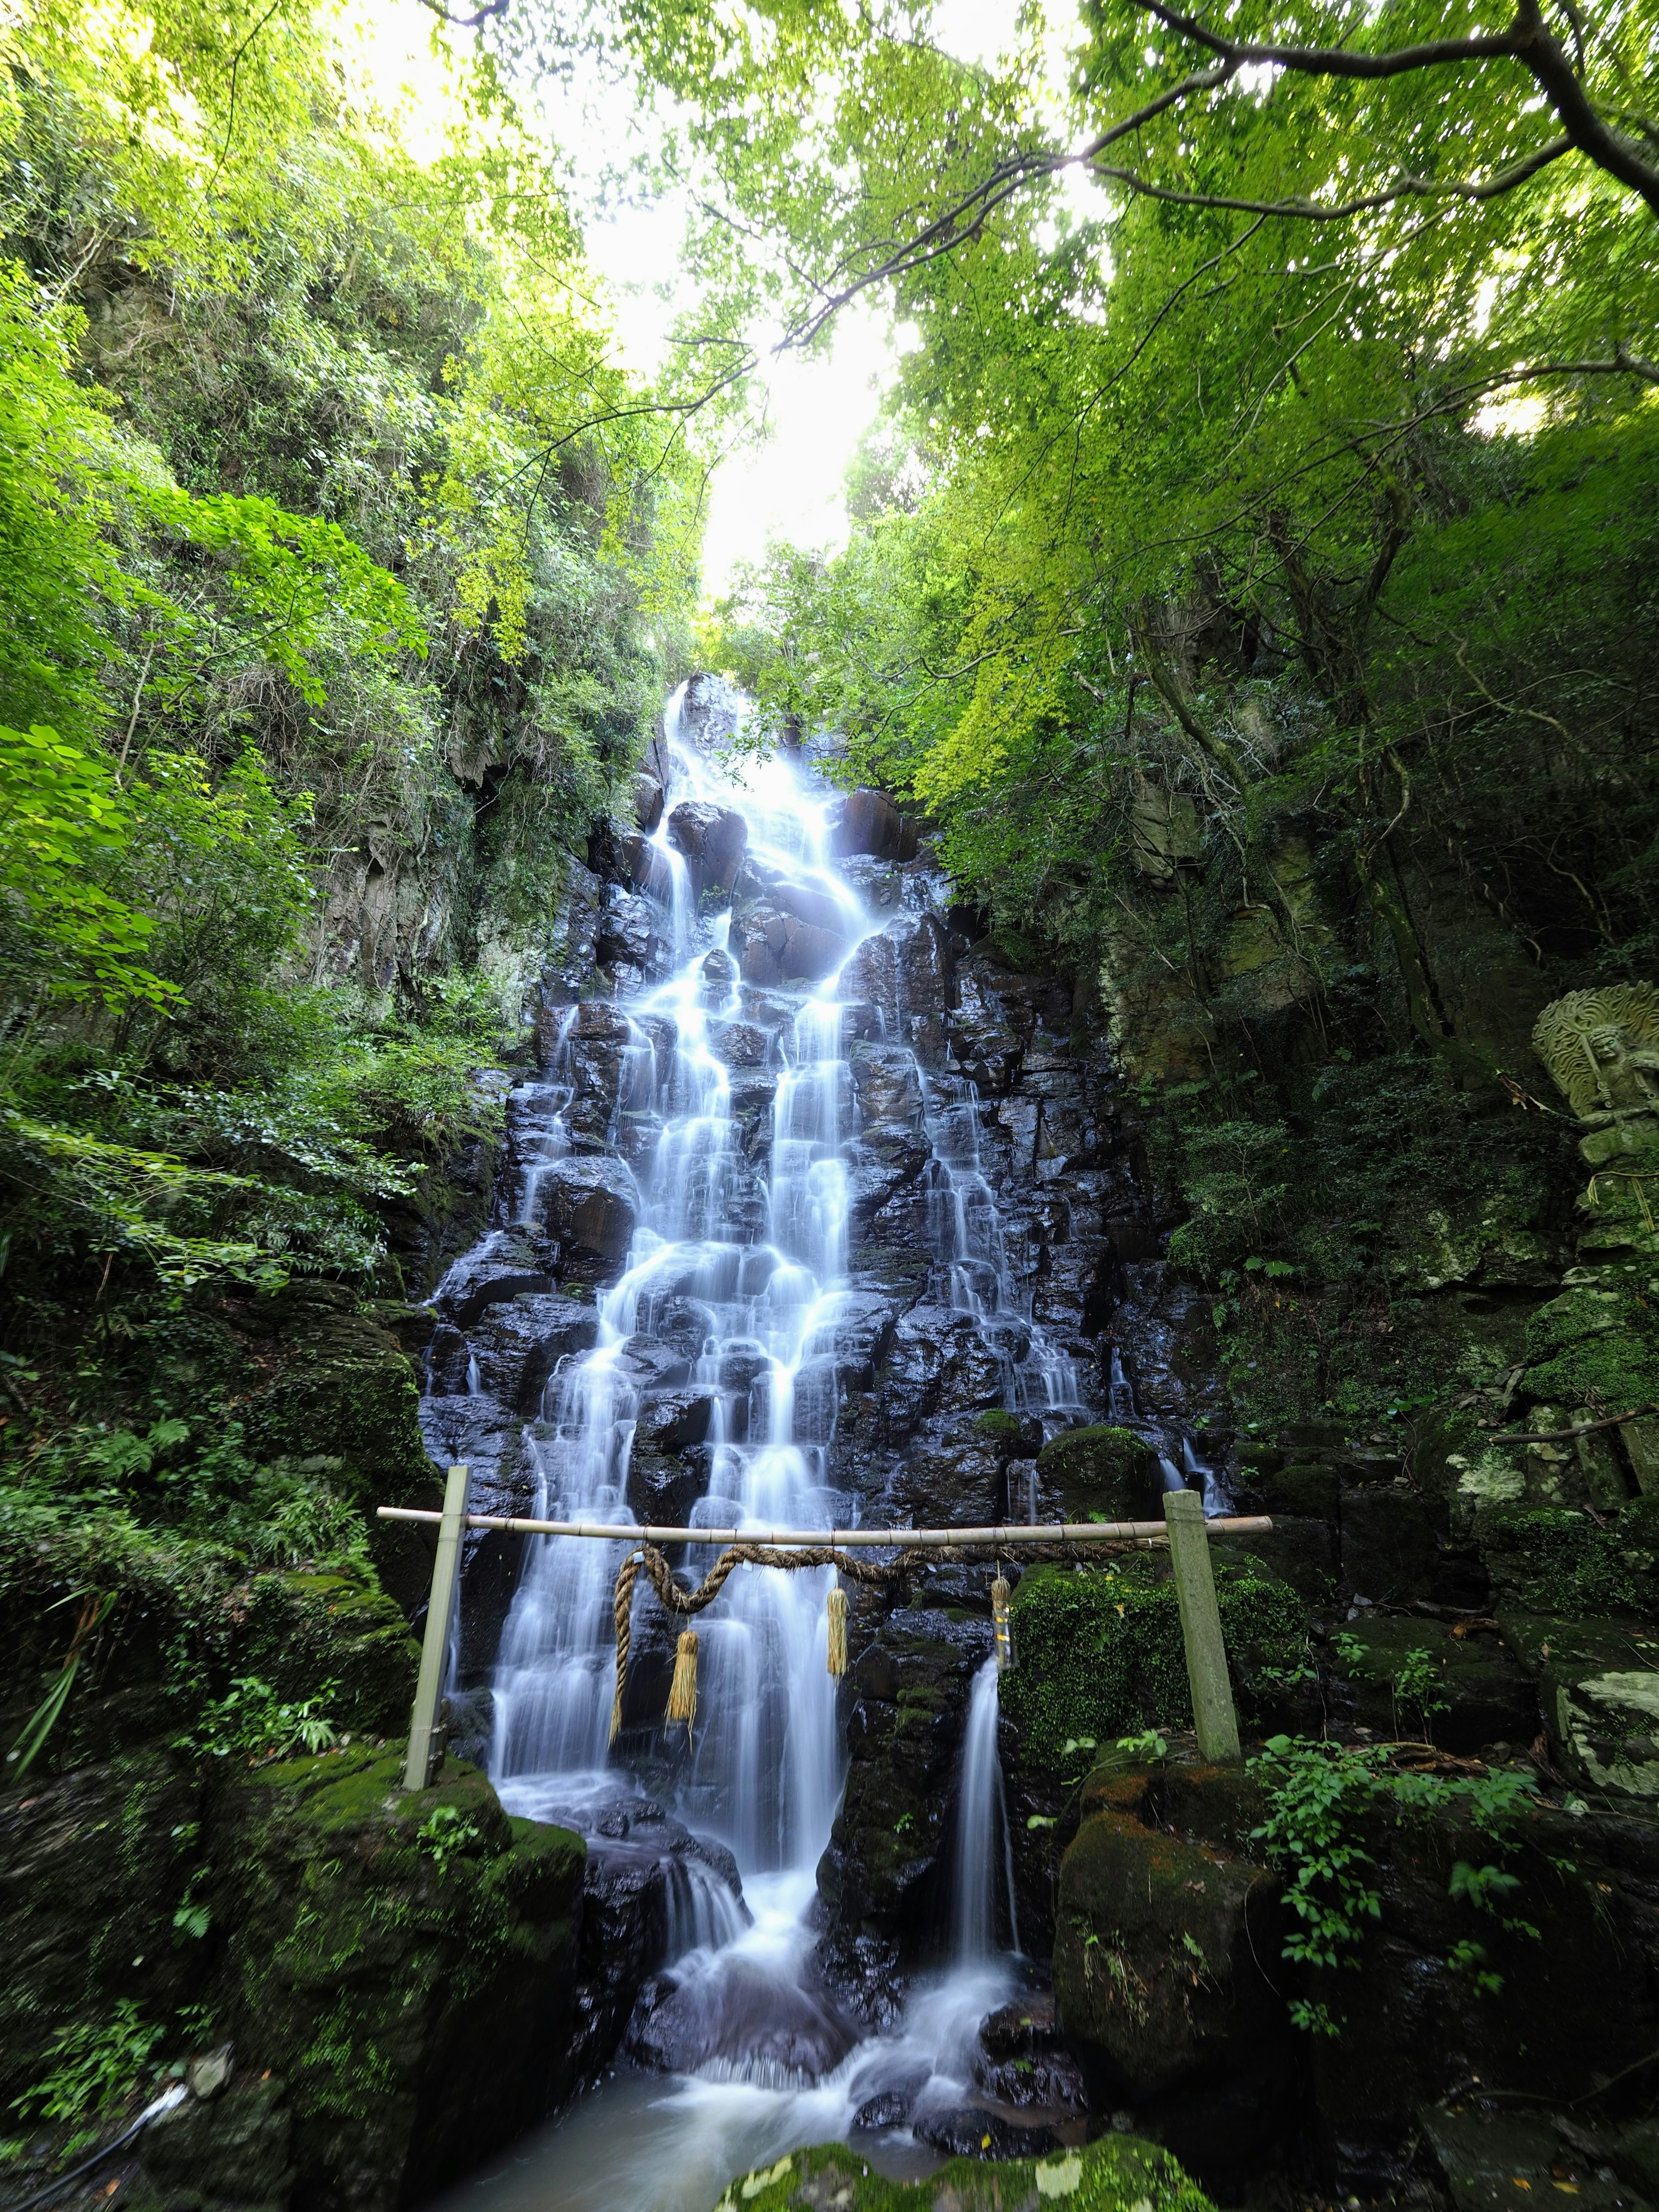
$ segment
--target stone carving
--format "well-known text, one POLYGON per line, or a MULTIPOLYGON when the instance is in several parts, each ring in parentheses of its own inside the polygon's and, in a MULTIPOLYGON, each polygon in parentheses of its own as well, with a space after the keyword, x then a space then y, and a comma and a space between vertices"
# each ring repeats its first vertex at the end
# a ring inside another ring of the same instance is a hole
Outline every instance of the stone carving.
POLYGON ((1533 1030, 1533 1046, 1588 1132, 1580 1147, 1590 1164, 1599 1165, 1620 1153, 1659 1146, 1659 991, 1648 983, 1631 983, 1570 993, 1545 1007, 1533 1030))

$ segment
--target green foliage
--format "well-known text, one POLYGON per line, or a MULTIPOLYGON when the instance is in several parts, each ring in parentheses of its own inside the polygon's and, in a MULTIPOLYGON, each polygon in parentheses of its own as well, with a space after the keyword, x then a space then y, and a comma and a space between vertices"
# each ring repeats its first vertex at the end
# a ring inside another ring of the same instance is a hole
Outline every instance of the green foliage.
MULTIPOLYGON (((1056 1771, 1069 1768, 1079 1745, 1124 1736, 1138 1722, 1164 1729, 1191 1726, 1190 1693, 1174 1584, 1129 1571, 1035 1568, 1023 1575, 1010 1605, 1017 1664, 1000 1678, 1003 1707, 1022 1729, 1024 1755, 1033 1763, 1056 1771)), ((1245 1567, 1222 1565, 1217 1574, 1218 1603, 1234 1680, 1248 1698, 1254 1666, 1284 1662, 1305 1640, 1305 1613, 1294 1591, 1245 1567)))
POLYGON ((234 1679, 226 1696, 206 1705, 194 1729, 178 1739, 179 1747, 198 1757, 220 1758, 245 1754, 250 1763, 263 1763, 301 1753, 313 1755, 332 1747, 341 1738, 325 1711, 340 1686, 332 1680, 320 1685, 316 1694, 303 1700, 283 1702, 267 1682, 252 1675, 234 1679))
POLYGON ((465 1853, 478 1844, 481 1833, 477 1823, 452 1804, 436 1805, 416 1832, 417 1848, 433 1861, 436 1873, 441 1879, 448 1858, 465 1853))
POLYGON ((55 2062, 50 2072, 13 2102, 15 2110, 50 2121, 76 2123, 118 2111, 149 2068, 152 2054, 163 2039, 166 2030, 146 2019, 134 2000, 118 2000, 108 2021, 76 2023, 59 2030, 47 2046, 46 2057, 55 2062))
MULTIPOLYGON (((1531 1775, 1512 1767, 1445 1779, 1429 1773, 1390 1771, 1389 1747, 1347 1747, 1327 1740, 1272 1737, 1249 1770, 1267 1795, 1267 1815, 1251 1834, 1286 1874, 1285 1899, 1296 1919, 1282 1947, 1285 1958, 1313 1968, 1356 1970, 1367 1925, 1382 1916, 1376 1856, 1369 1845, 1384 1824, 1458 1815, 1505 1854, 1515 1848, 1514 1824, 1536 1798, 1537 1785, 1531 1775)), ((1519 1886, 1519 1879, 1498 1865, 1475 1866, 1459 1859, 1450 1868, 1449 1896, 1488 1914, 1519 1886)), ((1336 2035, 1340 2025, 1326 2006, 1303 2000, 1291 2008, 1297 2025, 1310 2032, 1336 2035)), ((1477 1966, 1486 1954, 1470 1941, 1450 1962, 1461 1972, 1477 1966)), ((1505 1929, 1537 1936, 1530 1922, 1504 1918, 1505 1929)), ((1477 1986, 1490 1990, 1498 1978, 1481 1973, 1477 1986)))

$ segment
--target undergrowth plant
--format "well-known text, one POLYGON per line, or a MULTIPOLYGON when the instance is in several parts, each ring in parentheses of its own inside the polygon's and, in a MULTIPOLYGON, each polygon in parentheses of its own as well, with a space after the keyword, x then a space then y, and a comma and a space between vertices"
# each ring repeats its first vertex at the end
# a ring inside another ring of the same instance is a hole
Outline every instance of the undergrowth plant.
MULTIPOLYGON (((1295 1917, 1280 1954, 1297 1965, 1317 1969, 1356 1971, 1367 1925, 1382 1917, 1376 1860, 1367 1844, 1366 1823, 1379 1814, 1399 1821, 1460 1814, 1504 1857, 1517 1846, 1513 1826, 1536 1798, 1536 1784, 1516 1768, 1451 1777, 1392 1770, 1387 1746, 1350 1747, 1322 1739, 1272 1737, 1249 1769, 1267 1794, 1268 1814, 1252 1835, 1286 1874, 1285 1900, 1295 1917)), ((1460 1858, 1450 1869, 1449 1894, 1480 1911, 1498 1916, 1505 1930, 1536 1938, 1539 1931, 1529 1921, 1501 1916, 1500 1905, 1519 1885, 1519 1878, 1495 1862, 1477 1867, 1460 1858)), ((1484 1968, 1485 1952, 1477 1942, 1464 1938, 1447 1960, 1455 1971, 1476 1971, 1477 1986, 1488 1994, 1501 1989, 1501 1978, 1484 1968)), ((1335 2036, 1340 2026, 1324 2003, 1298 1996, 1289 2006, 1294 2024, 1308 2032, 1335 2036)))

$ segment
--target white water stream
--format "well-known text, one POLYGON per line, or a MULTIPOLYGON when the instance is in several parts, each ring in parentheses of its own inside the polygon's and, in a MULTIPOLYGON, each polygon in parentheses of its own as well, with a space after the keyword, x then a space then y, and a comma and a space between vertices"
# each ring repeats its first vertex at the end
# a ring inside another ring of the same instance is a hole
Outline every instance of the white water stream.
MULTIPOLYGON (((953 1863, 951 1965, 915 1997, 897 2033, 836 2045, 827 2070, 791 2060, 810 2047, 816 1868, 829 1840, 843 1777, 835 1684, 825 1666, 828 1573, 740 1570, 696 1624, 701 1638, 699 1721, 672 1810, 736 1856, 747 1912, 702 1865, 679 1869, 670 1914, 677 2008, 699 2023, 701 2062, 678 2077, 618 2076, 453 2200, 503 2212, 706 2212, 732 2174, 805 2142, 847 2137, 861 2107, 890 2088, 924 2112, 969 2101, 977 2023, 1021 1985, 1020 1961, 997 1945, 1013 1917, 1012 1854, 997 1757, 997 1677, 989 1662, 974 1682, 966 1729, 953 1863)), ((598 1297, 598 1343, 549 1382, 536 1454, 538 1516, 627 1522, 629 1459, 647 1392, 676 1386, 709 1400, 710 1491, 691 1511, 697 1525, 844 1526, 855 1501, 825 1486, 836 1405, 833 1353, 847 1291, 850 1092, 836 978, 804 988, 768 1053, 777 1081, 769 1157, 751 1164, 733 1115, 730 1026, 744 1017, 725 912, 700 916, 686 861, 669 841, 666 813, 654 837, 672 952, 668 979, 628 997, 610 1139, 623 1148, 631 1117, 656 1116, 660 1133, 648 1158, 635 1152, 636 1227, 622 1278, 598 1297)), ((573 1820, 619 1784, 606 1747, 615 1678, 611 1597, 623 1547, 566 1538, 536 1540, 502 1636, 495 1680, 491 1777, 509 1811, 573 1820)), ((998 1206, 980 1163, 977 1103, 969 1089, 932 1085, 917 1071, 923 1123, 933 1150, 927 1178, 936 1300, 976 1317, 1003 1364, 1007 1406, 1078 1416, 1071 1367, 1019 1310, 1006 1262, 998 1206)), ((830 792, 784 757, 748 763, 737 782, 691 740, 677 694, 665 719, 675 780, 667 802, 708 801, 746 817, 748 859, 854 946, 878 928, 829 856, 830 792)), ((534 1224, 550 1170, 569 1154, 574 1010, 548 1078, 518 1093, 526 1169, 519 1218, 534 1224)), ((871 2151, 886 2171, 927 2172, 938 2156, 890 2130, 871 2151)))

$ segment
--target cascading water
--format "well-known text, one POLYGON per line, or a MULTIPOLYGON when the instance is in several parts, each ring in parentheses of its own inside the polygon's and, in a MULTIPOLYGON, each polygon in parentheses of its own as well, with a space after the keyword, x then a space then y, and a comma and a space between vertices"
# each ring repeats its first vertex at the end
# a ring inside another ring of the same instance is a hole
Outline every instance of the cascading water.
MULTIPOLYGON (((731 915, 670 833, 671 819, 712 838, 733 815, 747 824, 743 860, 804 927, 850 951, 882 928, 830 861, 830 793, 783 757, 726 776, 684 728, 680 694, 665 715, 673 787, 649 853, 665 951, 610 1015, 615 1095, 584 1101, 576 1054, 592 1009, 574 1006, 560 1020, 543 1078, 514 1093, 522 1176, 515 1221, 532 1232, 574 1171, 625 1209, 634 1225, 621 1275, 595 1297, 590 1347, 560 1360, 525 1433, 537 1517, 629 1522, 642 1422, 701 1424, 707 1489, 689 1511, 693 1525, 845 1526, 856 1502, 830 1489, 838 1323, 858 1300, 848 1290, 850 1085, 836 975, 772 997, 776 1026, 757 1028, 729 949, 731 915), (774 1084, 769 1145, 757 1146, 733 1106, 736 1082, 774 1084)), ((744 1897, 692 1856, 677 1863, 668 1887, 668 1974, 644 2029, 678 2082, 620 2082, 586 2099, 559 2129, 558 2180, 518 2201, 568 2212, 696 2212, 741 2166, 848 2130, 896 2081, 917 2114, 973 2095, 978 2023, 1018 1983, 996 1931, 1014 1920, 1012 1850, 997 1752, 997 1678, 988 1661, 971 1688, 956 1812, 951 1968, 915 1996, 898 2033, 862 2039, 813 1985, 815 1870, 830 1838, 842 1777, 835 1683, 826 1670, 826 1573, 743 1569, 699 1620, 699 1721, 665 1770, 656 1731, 654 1779, 668 1772, 677 1814, 735 1855, 744 1897)), ((509 1811, 601 1830, 627 1781, 608 1752, 615 1676, 611 1592, 623 1547, 581 1540, 535 1540, 504 1626, 494 1677, 490 1775, 509 1811)), ((1054 1431, 1084 1419, 1073 1364, 1033 1320, 1009 1264, 1002 1220, 981 1158, 981 1108, 971 1081, 925 1072, 904 1053, 930 1157, 925 1171, 934 1303, 969 1317, 1001 1370, 1003 1405, 1054 1431)))

